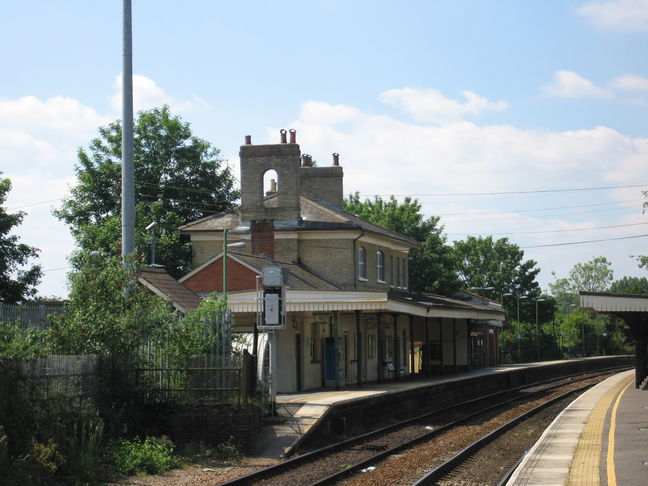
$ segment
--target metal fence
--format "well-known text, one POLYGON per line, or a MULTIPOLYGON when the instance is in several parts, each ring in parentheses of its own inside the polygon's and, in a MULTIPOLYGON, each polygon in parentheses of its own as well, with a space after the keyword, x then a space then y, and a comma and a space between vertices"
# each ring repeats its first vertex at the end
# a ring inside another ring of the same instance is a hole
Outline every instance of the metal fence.
POLYGON ((48 401, 61 399, 81 404, 93 398, 98 390, 99 380, 99 369, 100 359, 98 355, 75 355, 69 356, 51 355, 32 360, 20 362, 20 371, 27 395, 31 400, 43 400, 48 401))
POLYGON ((184 356, 177 352, 171 352, 163 343, 147 342, 141 347, 134 370, 137 384, 144 391, 147 401, 203 402, 222 403, 240 402, 242 398, 246 400, 245 391, 246 385, 243 381, 243 361, 241 353, 233 352, 233 341, 231 312, 206 312, 178 322, 176 326, 185 326, 202 340, 205 353, 197 356, 184 356))
POLYGON ((147 402, 212 403, 240 403, 241 399, 242 371, 242 360, 240 356, 205 355, 196 357, 180 357, 153 353, 150 359, 141 361, 134 371, 138 388, 142 390, 147 402))
MULTIPOLYGON (((119 366, 120 370, 135 387, 133 391, 140 394, 143 400, 152 402, 171 401, 186 403, 239 403, 252 393, 249 380, 254 378, 254 364, 246 361, 249 371, 244 373, 244 352, 234 351, 231 312, 208 312, 176 323, 177 331, 191 333, 192 338, 204 351, 198 355, 188 356, 162 342, 145 342, 133 356, 113 357, 111 366, 119 366)), ((91 398, 98 389, 101 380, 100 359, 99 355, 75 356, 64 356, 53 355, 18 363, 26 395, 35 400, 50 400, 56 397, 81 401, 91 398)), ((33 307, 21 305, 17 306, 4 305, 2 309, 8 316, 24 320, 31 327, 38 321, 27 316, 33 307)), ((42 314, 42 309, 36 308, 42 314)))
POLYGON ((26 302, 15 304, 9 304, 0 302, 0 320, 16 321, 24 328, 34 328, 45 329, 48 325, 48 316, 53 315, 58 315, 67 312, 67 308, 65 302, 26 302))

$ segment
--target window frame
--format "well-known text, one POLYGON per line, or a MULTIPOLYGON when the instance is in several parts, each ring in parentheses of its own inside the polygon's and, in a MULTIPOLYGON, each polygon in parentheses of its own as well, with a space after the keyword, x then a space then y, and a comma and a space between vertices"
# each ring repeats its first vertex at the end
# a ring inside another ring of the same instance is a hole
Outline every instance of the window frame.
POLYGON ((379 283, 385 283, 385 256, 383 250, 377 250, 376 255, 376 281, 379 283))
POLYGON ((358 249, 358 280, 363 281, 367 281, 367 256, 366 249, 361 245, 358 249))

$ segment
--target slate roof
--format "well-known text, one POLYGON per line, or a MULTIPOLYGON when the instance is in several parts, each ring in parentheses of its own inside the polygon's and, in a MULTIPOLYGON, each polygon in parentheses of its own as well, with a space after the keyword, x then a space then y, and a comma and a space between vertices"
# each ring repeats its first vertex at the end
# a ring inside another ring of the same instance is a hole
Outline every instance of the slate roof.
POLYGON ((444 308, 453 309, 474 310, 482 312, 486 311, 492 313, 493 317, 498 316, 503 316, 504 312, 502 309, 490 307, 487 305, 478 304, 467 301, 451 298, 437 294, 423 293, 414 293, 406 291, 394 289, 390 289, 388 296, 393 300, 399 300, 405 302, 412 303, 426 307, 444 308))
POLYGON ((196 309, 200 305, 201 301, 200 297, 174 278, 162 267, 142 267, 137 274, 138 281, 158 295, 172 302, 181 312, 185 312, 196 309))
MULTIPOLYGON (((275 231, 319 231, 342 230, 359 230, 369 233, 397 240, 406 245, 413 247, 418 247, 419 243, 407 237, 381 227, 340 209, 324 201, 317 201, 301 196, 300 200, 301 216, 301 221, 274 221, 275 231)), ((187 223, 178 229, 183 233, 206 232, 219 232, 226 228, 232 233, 249 233, 249 222, 241 221, 240 216, 240 211, 236 209, 228 212, 211 215, 193 222, 187 223)), ((276 196, 268 196, 265 200, 271 204, 276 196)))

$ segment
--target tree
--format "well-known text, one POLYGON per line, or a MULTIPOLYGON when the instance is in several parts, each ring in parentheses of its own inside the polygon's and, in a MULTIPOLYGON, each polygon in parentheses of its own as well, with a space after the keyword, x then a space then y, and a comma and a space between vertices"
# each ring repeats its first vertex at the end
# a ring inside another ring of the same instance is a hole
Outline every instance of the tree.
MULTIPOLYGON (((454 241, 454 249, 459 275, 464 287, 468 289, 474 287, 482 288, 493 287, 490 296, 496 299, 501 300, 509 315, 517 315, 517 297, 522 296, 530 297, 520 301, 520 321, 531 322, 535 320, 535 308, 532 304, 531 298, 540 296, 540 290, 536 278, 541 269, 535 268, 537 263, 533 260, 524 260, 524 252, 516 244, 510 243, 506 237, 494 241, 492 236, 484 237, 469 236, 466 240, 454 241), (504 294, 512 294, 508 299, 504 294)), ((481 291, 488 295, 488 291, 481 291)))
MULTIPOLYGON (((164 264, 169 272, 177 277, 190 270, 191 246, 182 239, 177 230, 180 225, 212 213, 220 212, 231 208, 239 193, 233 190, 234 178, 229 168, 223 167, 218 150, 208 142, 192 135, 189 124, 170 114, 168 106, 138 113, 134 128, 134 156, 136 195, 136 252, 142 262, 149 260, 150 233, 144 229, 153 221, 157 222, 156 263, 164 264)), ((81 148, 78 152, 78 163, 75 168, 78 182, 62 205, 54 214, 69 226, 79 248, 86 251, 102 251, 114 254, 119 250, 121 238, 121 122, 117 121, 99 129, 99 137, 91 141, 88 149, 81 148)))
POLYGON ((648 279, 644 277, 627 277, 627 276, 615 281, 610 285, 609 291, 613 293, 638 294, 648 294, 648 279))
POLYGON ((567 310, 568 307, 578 305, 578 293, 582 291, 593 292, 603 292, 608 290, 613 279, 613 271, 611 267, 611 263, 606 258, 601 256, 593 259, 585 263, 578 263, 572 267, 567 278, 558 278, 553 284, 549 284, 552 293, 563 310, 567 310))
POLYGON ((443 232, 443 226, 439 225, 439 217, 424 218, 419 202, 408 197, 400 204, 393 195, 387 201, 377 196, 372 200, 368 199, 361 201, 358 192, 348 197, 345 201, 345 210, 375 224, 405 236, 420 243, 421 247, 410 250, 409 281, 409 288, 415 292, 433 292, 449 296, 461 287, 456 275, 454 258, 452 248, 446 244, 447 239, 443 232))
POLYGON ((146 340, 151 339, 168 329, 177 319, 166 303, 160 298, 142 287, 133 285, 134 279, 133 269, 125 270, 118 257, 95 255, 85 252, 79 252, 76 256, 77 268, 69 274, 70 290, 68 312, 51 318, 50 337, 51 345, 55 352, 62 354, 100 354, 106 356, 117 354, 126 354, 134 350, 146 340), (131 291, 125 291, 129 286, 134 287, 131 291))
POLYGON ((10 234, 13 228, 21 224, 24 216, 24 212, 8 213, 4 206, 8 194, 11 189, 11 181, 7 178, 0 178, 0 301, 8 303, 16 303, 34 295, 36 291, 35 287, 40 281, 42 275, 41 266, 33 265, 28 268, 24 269, 30 260, 38 255, 38 249, 19 242, 18 236, 10 234))

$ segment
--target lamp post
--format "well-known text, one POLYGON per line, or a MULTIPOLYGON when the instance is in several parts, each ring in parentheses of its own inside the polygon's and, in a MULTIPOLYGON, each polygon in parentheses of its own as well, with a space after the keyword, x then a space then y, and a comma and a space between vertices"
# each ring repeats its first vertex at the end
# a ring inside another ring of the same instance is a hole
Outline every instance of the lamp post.
POLYGON ((224 228, 223 233, 223 296, 226 306, 227 304, 228 270, 228 257, 227 252, 228 248, 239 248, 245 246, 245 242, 241 241, 229 244, 228 243, 228 230, 224 228))
POLYGON ((528 296, 523 296, 517 295, 517 319, 518 327, 517 331, 518 362, 521 362, 521 342, 520 321, 520 300, 528 299, 528 296))
MULTIPOLYGON (((505 314, 505 323, 506 321, 506 315, 507 317, 506 310, 504 304, 504 297, 512 296, 513 294, 509 292, 505 293, 502 293, 500 303, 501 301, 502 309, 504 310, 505 314)), ((500 350, 501 352, 504 350, 500 350)))
POLYGON ((155 248, 156 244, 155 235, 155 229, 158 225, 157 221, 152 221, 146 228, 146 230, 150 231, 151 247, 151 266, 155 266, 155 248))
POLYGON ((528 299, 528 296, 519 296, 518 294, 517 299, 517 318, 518 324, 520 321, 520 300, 523 300, 528 299))
MULTIPOLYGON (((495 288, 491 286, 487 287, 471 287, 471 290, 491 290, 495 290, 495 288)), ((479 294, 482 299, 482 305, 485 305, 485 299, 483 294, 479 294)))
POLYGON ((535 300, 536 304, 536 355, 537 361, 540 361, 540 357, 539 336, 539 329, 538 308, 538 304, 539 302, 543 302, 546 300, 543 298, 537 298, 535 300))

